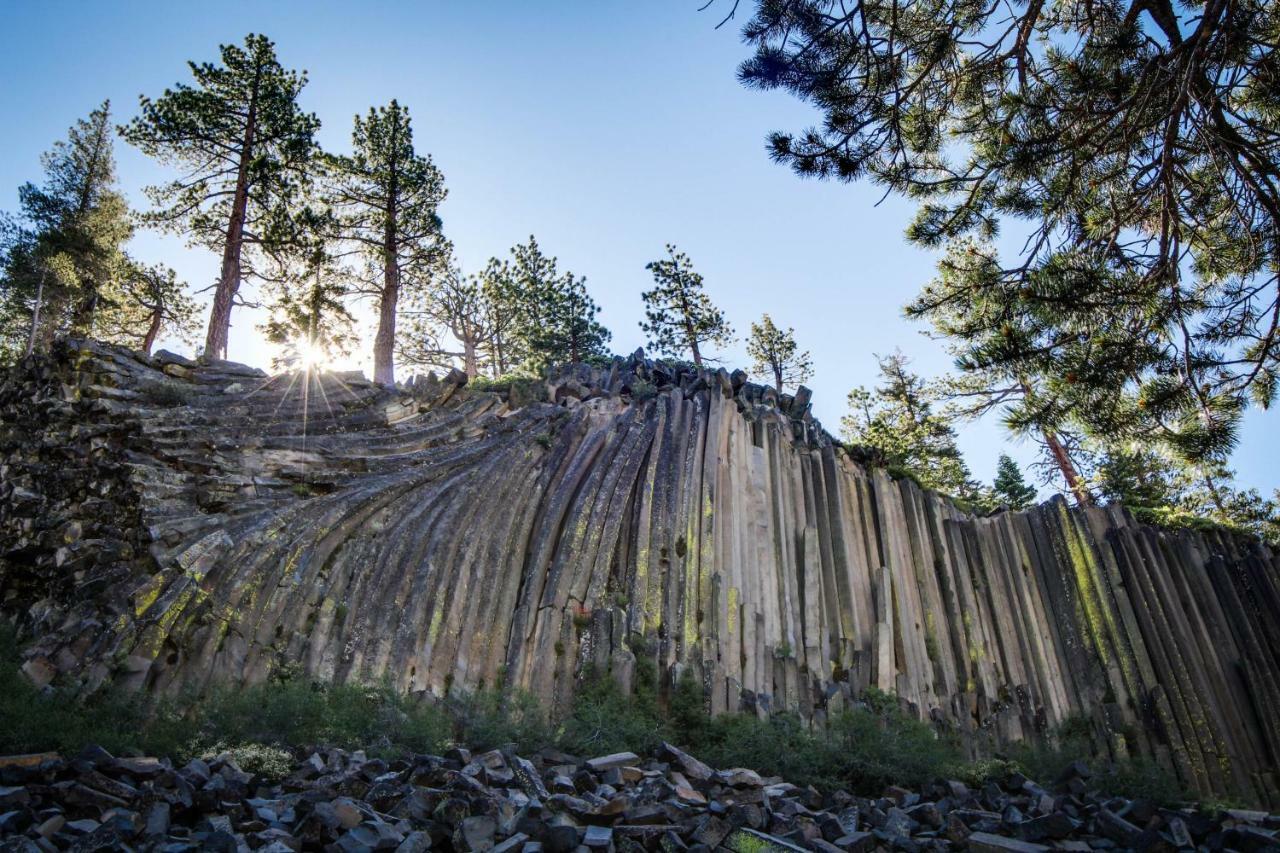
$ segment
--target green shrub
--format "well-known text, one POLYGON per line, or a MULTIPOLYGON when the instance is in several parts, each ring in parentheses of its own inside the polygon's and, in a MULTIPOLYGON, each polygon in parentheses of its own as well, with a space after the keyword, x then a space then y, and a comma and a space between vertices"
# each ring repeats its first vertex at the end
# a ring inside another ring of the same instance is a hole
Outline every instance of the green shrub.
POLYGON ((630 384, 631 396, 634 402, 642 402, 656 397, 658 393, 658 389, 653 383, 646 380, 638 378, 630 384))
POLYGON ((292 772, 295 763, 293 755, 284 749, 256 744, 242 744, 226 748, 219 745, 205 751, 202 757, 207 760, 225 753, 242 771, 258 775, 271 784, 280 782, 292 772))
POLYGON ((514 743, 518 751, 531 752, 553 743, 553 732, 536 697, 525 691, 518 690, 508 693, 495 687, 454 698, 452 709, 457 723, 457 740, 473 749, 486 750, 514 743))
POLYGON ((643 754, 651 752, 671 737, 668 723, 658 711, 653 663, 641 658, 637 663, 633 695, 626 695, 614 679, 603 673, 588 673, 578 688, 569 718, 564 722, 559 739, 563 748, 579 754, 596 755, 627 751, 643 754))
POLYGON ((187 386, 171 381, 155 381, 145 385, 140 389, 140 393, 144 399, 156 405, 167 407, 175 407, 188 404, 194 396, 192 389, 187 386))

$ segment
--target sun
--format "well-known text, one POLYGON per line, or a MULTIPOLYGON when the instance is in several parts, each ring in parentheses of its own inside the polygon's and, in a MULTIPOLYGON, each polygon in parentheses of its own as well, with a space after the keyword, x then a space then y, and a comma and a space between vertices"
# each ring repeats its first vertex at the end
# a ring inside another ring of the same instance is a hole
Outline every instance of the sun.
POLYGON ((301 339, 293 342, 293 348, 297 355, 297 360, 299 368, 306 371, 323 371, 329 367, 329 357, 327 352, 313 340, 301 339))

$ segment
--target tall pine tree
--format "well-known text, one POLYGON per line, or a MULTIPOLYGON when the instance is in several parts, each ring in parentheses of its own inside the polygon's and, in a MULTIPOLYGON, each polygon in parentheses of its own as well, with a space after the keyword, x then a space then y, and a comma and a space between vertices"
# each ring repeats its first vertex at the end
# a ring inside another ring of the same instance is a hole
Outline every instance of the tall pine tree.
POLYGON ((1017 464, 1009 455, 1003 453, 999 456, 996 475, 992 485, 992 492, 995 500, 1009 509, 1018 510, 1027 508, 1035 502, 1037 491, 1035 487, 1026 482, 1017 464))
POLYGON ((560 272, 557 259, 544 253, 532 234, 527 242, 513 247, 510 261, 491 260, 484 274, 483 293, 488 301, 497 335, 495 342, 496 358, 502 370, 518 369, 534 373, 550 364, 586 361, 606 354, 611 334, 596 318, 600 310, 585 288, 586 279, 567 271, 560 272))
POLYGON ((316 149, 314 139, 320 120, 300 108, 297 101, 307 76, 281 67, 272 42, 263 35, 249 34, 242 45, 221 45, 221 64, 189 62, 194 84, 178 83, 156 99, 140 98, 141 113, 121 130, 127 140, 146 153, 183 170, 182 178, 147 190, 158 209, 146 215, 147 221, 179 233, 221 254, 222 261, 207 327, 204 355, 209 358, 225 358, 232 312, 243 280, 255 275, 252 248, 276 249, 293 239, 295 204, 308 185, 316 149))
POLYGON ((46 173, 42 184, 26 183, 19 190, 21 219, 11 224, 0 285, 4 316, 14 325, 6 336, 8 349, 43 347, 57 334, 90 334, 104 293, 128 272, 123 246, 133 233, 126 201, 116 188, 109 101, 104 103, 69 129, 68 135, 41 158, 46 173), (24 343, 16 329, 18 323, 26 333, 24 343))
POLYGON ((733 331, 723 314, 703 291, 703 277, 694 270, 687 255, 670 243, 666 247, 668 257, 650 262, 646 267, 653 276, 656 287, 642 294, 647 319, 641 322, 641 329, 647 334, 650 347, 659 353, 678 357, 688 353, 697 367, 703 367, 704 355, 702 350, 705 345, 726 346, 733 341, 733 331))
POLYGON ((448 247, 442 233, 438 209, 446 195, 443 176, 428 156, 416 154, 409 111, 395 101, 355 118, 351 156, 328 157, 330 179, 328 195, 340 215, 341 236, 357 244, 366 261, 363 291, 376 300, 378 319, 374 342, 374 381, 383 384, 394 383, 394 359, 401 294, 405 287, 424 289, 438 272, 447 266, 448 247))

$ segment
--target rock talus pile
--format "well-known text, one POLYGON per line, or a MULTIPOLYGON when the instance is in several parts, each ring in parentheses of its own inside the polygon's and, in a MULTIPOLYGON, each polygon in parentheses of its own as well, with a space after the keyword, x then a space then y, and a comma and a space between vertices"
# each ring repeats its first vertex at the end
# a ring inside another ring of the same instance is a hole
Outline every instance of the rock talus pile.
POLYGON ((0 607, 25 628, 25 672, 36 684, 118 684, 163 692, 263 681, 282 666, 320 680, 392 684, 406 693, 433 694, 501 681, 533 692, 553 711, 567 708, 584 668, 606 669, 626 685, 641 658, 656 667, 664 692, 686 671, 698 678, 711 712, 788 710, 819 722, 873 686, 894 693, 918 715, 957 733, 974 754, 1009 741, 1043 739, 1066 721, 1084 723, 1102 752, 1151 755, 1196 791, 1280 805, 1280 554, 1256 541, 1216 531, 1167 531, 1138 523, 1121 508, 1074 509, 1057 500, 1029 511, 977 518, 945 498, 861 465, 812 420, 807 390, 789 396, 747 381, 746 375, 620 357, 605 367, 565 366, 545 380, 474 391, 459 372, 384 390, 353 374, 271 376, 227 361, 201 364, 164 352, 152 357, 73 340, 48 357, 28 359, 0 379, 0 607))
POLYGON ((507 748, 475 755, 458 748, 443 756, 420 755, 389 761, 334 749, 310 752, 282 782, 271 782, 241 769, 226 755, 177 767, 155 758, 116 758, 94 747, 69 762, 51 755, 0 759, 0 849, 30 852, 60 850, 241 851, 442 851, 517 853, 712 853, 842 853, 966 850, 1019 853, 1054 850, 1280 850, 1280 817, 1244 810, 1209 812, 1160 808, 1151 803, 1090 793, 1088 768, 1078 764, 1047 788, 1016 774, 974 790, 957 781, 941 781, 918 792, 892 786, 875 799, 838 792, 827 796, 743 769, 716 770, 670 744, 652 760, 625 753, 584 760, 548 749, 526 760, 507 748))

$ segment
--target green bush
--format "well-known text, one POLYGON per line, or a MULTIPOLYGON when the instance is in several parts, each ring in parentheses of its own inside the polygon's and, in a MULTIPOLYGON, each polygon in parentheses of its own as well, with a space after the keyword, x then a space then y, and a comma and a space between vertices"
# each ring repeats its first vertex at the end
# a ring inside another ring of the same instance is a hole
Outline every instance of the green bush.
POLYGON ((190 387, 171 381, 155 381, 144 386, 139 390, 144 399, 156 405, 167 407, 175 407, 188 404, 194 398, 194 392, 190 387))
MULTIPOLYGON (((626 695, 608 673, 586 673, 565 721, 555 730, 531 693, 493 688, 450 697, 447 706, 416 700, 389 687, 313 683, 289 671, 262 685, 212 690, 195 701, 158 700, 107 689, 84 699, 59 686, 36 690, 19 671, 18 647, 11 632, 0 627, 0 754, 55 751, 69 756, 94 743, 114 753, 168 756, 179 762, 200 755, 229 752, 241 768, 274 780, 288 774, 294 749, 327 744, 389 756, 405 752, 438 753, 454 742, 480 750, 512 744, 524 754, 552 745, 586 756, 631 750, 646 755, 665 740, 680 744, 714 767, 743 766, 802 785, 876 795, 888 784, 918 786, 938 778, 956 778, 973 785, 1017 771, 1046 784, 1056 780, 1070 762, 1093 754, 1092 727, 1086 718, 1067 719, 1052 736, 1053 747, 1017 745, 1004 757, 974 762, 964 760, 957 742, 938 736, 931 726, 903 712, 895 696, 871 689, 860 707, 834 715, 825 727, 812 728, 794 715, 775 714, 765 720, 746 714, 708 715, 702 686, 692 670, 686 670, 662 704, 655 661, 641 651, 636 662, 633 693, 626 695)), ((1171 805, 1192 800, 1167 771, 1145 759, 1111 763, 1091 761, 1096 789, 1171 805)))
POLYGON ((485 750, 515 743, 517 751, 531 752, 553 743, 553 732, 547 722, 545 713, 534 696, 525 691, 516 690, 509 693, 496 687, 452 698, 451 702, 454 718, 457 722, 457 740, 471 748, 485 750))
POLYGON ((628 751, 644 754, 652 751, 671 736, 669 724, 658 711, 656 684, 651 660, 641 659, 637 663, 633 695, 625 694, 615 680, 606 674, 589 672, 579 686, 571 711, 561 730, 559 740, 562 747, 578 754, 597 755, 628 751))

